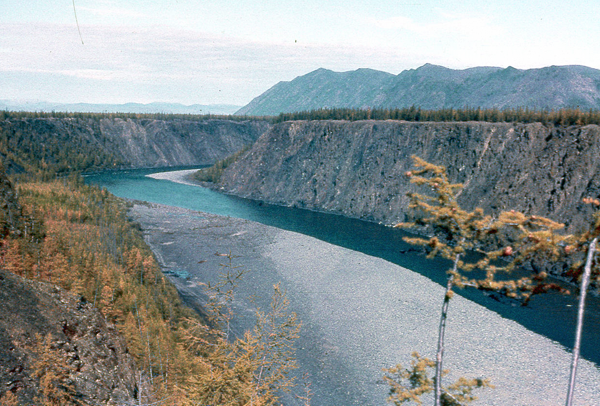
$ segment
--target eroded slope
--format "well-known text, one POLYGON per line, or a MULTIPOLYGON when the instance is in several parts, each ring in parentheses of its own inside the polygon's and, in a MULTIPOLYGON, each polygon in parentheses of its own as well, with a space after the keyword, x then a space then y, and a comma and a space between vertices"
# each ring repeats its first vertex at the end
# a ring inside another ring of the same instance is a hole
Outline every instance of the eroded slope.
POLYGON ((414 123, 395 121, 297 121, 278 124, 260 138, 250 151, 224 173, 221 186, 228 193, 284 205, 334 212, 352 217, 392 224, 403 219, 408 205, 407 192, 415 189, 403 174, 412 167, 411 155, 417 155, 431 162, 448 167, 451 181, 465 183, 459 201, 466 208, 481 207, 492 213, 513 208, 563 221, 572 229, 584 222, 588 214, 581 200, 582 196, 600 196, 600 130, 598 126, 547 127, 539 123, 525 124, 471 122, 465 123, 414 123))

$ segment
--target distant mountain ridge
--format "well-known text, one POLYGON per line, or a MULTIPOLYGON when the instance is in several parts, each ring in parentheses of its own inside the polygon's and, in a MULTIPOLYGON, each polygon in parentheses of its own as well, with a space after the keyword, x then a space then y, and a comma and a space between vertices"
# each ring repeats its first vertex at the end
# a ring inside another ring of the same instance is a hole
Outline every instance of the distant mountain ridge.
POLYGON ((276 115, 283 112, 293 112, 327 108, 402 108, 416 106, 426 109, 477 107, 488 108, 509 108, 526 107, 534 109, 555 109, 573 107, 584 109, 600 109, 600 70, 578 65, 548 67, 522 70, 511 67, 478 67, 461 70, 455 70, 431 64, 426 64, 416 69, 406 70, 397 75, 370 69, 362 69, 346 72, 335 72, 325 69, 319 69, 288 82, 280 82, 236 112, 240 115, 276 115))
POLYGON ((230 115, 235 113, 241 107, 237 105, 221 104, 202 105, 198 104, 189 105, 185 105, 177 103, 171 103, 155 102, 146 104, 138 103, 112 104, 76 103, 54 103, 41 101, 29 102, 24 102, 9 100, 0 100, 0 110, 16 111, 67 112, 102 113, 133 113, 152 114, 156 113, 179 114, 191 114, 202 115, 206 114, 225 115, 230 115))

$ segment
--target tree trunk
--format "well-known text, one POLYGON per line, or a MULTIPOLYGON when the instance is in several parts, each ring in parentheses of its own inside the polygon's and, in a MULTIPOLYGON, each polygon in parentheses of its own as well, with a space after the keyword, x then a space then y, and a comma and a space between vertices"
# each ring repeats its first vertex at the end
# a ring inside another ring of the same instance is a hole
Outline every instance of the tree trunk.
POLYGON ((574 390, 579 357, 582 331, 585 306, 585 300, 591 272, 592 261, 595 253, 598 236, 592 240, 588 249, 587 257, 581 284, 578 311, 577 325, 571 366, 571 370, 566 403, 566 406, 571 406, 573 402, 574 390))
POLYGON ((435 396, 435 406, 441 406, 442 386, 443 359, 445 330, 450 299, 451 299, 454 275, 457 271, 458 262, 461 254, 456 254, 453 267, 453 274, 450 275, 448 279, 443 303, 439 327, 438 334, 438 344, 436 358, 435 396))

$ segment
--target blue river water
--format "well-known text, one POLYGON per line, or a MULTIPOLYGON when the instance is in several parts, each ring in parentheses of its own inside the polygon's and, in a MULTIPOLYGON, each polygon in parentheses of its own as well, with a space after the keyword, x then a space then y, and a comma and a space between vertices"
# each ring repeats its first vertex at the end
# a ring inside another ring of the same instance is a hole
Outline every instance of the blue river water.
MULTIPOLYGON (((150 178, 145 176, 158 170, 130 170, 128 171, 108 172, 86 176, 86 182, 104 187, 116 196, 174 206, 221 215, 245 219, 311 236, 330 243, 386 260, 419 273, 440 284, 444 284, 446 276, 444 271, 449 267, 442 261, 432 261, 411 252, 411 247, 401 240, 406 234, 399 230, 377 224, 320 212, 278 206, 222 194, 209 189, 150 178)), ((546 294, 535 298, 525 307, 468 289, 459 292, 459 294, 522 325, 530 330, 556 341, 567 348, 572 348, 576 317, 577 298, 573 295, 546 294)), ((600 365, 600 299, 588 296, 581 352, 583 357, 600 365)), ((187 168, 169 168, 174 170, 187 168)))

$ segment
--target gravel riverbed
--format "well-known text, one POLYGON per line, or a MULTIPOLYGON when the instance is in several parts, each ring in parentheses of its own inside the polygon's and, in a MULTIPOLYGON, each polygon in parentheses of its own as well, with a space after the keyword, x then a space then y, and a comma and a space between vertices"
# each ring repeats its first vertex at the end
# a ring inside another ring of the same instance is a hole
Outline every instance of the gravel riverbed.
MULTIPOLYGON (((314 394, 312 406, 386 405, 387 387, 381 383, 381 369, 399 363, 408 365, 413 350, 431 358, 435 355, 436 334, 443 288, 425 277, 384 260, 326 243, 314 238, 248 221, 161 205, 135 202, 130 211, 131 218, 141 224, 147 242, 154 251, 164 270, 190 304, 201 305, 205 302, 201 283, 215 280, 225 258, 219 254, 230 252, 237 256, 233 263, 248 270, 238 288, 234 326, 238 333, 252 325, 255 306, 265 307, 272 291, 272 285, 281 282, 291 300, 291 310, 297 313, 303 324, 297 352, 300 366, 296 374, 301 379, 307 373, 314 394)), ((447 330, 445 366, 452 371, 447 380, 460 376, 489 378, 496 388, 480 391, 476 405, 519 406, 532 405, 564 405, 571 354, 558 344, 460 296, 455 296, 451 303, 447 330)), ((596 364, 583 360, 579 369, 575 405, 598 405, 600 397, 600 370, 596 364)), ((303 404, 292 395, 283 399, 286 406, 303 404)))

